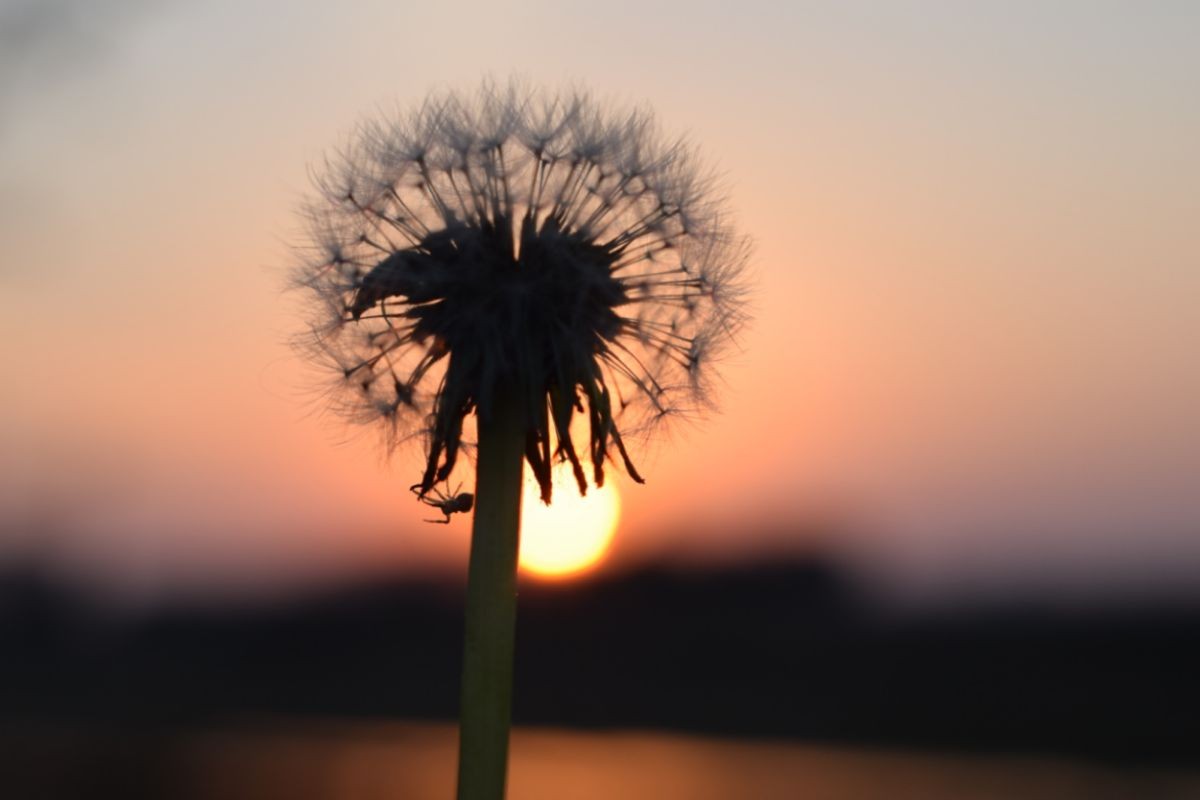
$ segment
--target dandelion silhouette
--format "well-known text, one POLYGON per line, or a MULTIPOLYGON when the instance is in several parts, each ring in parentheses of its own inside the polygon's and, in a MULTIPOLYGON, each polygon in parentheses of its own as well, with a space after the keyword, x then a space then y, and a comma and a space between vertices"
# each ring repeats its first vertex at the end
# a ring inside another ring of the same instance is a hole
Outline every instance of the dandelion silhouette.
POLYGON ((722 198, 686 143, 662 139, 649 112, 607 110, 580 92, 541 94, 513 84, 501 89, 486 83, 477 94, 438 93, 413 112, 363 125, 316 179, 319 194, 305 209, 310 235, 295 277, 317 300, 307 350, 337 376, 336 406, 359 422, 382 422, 389 444, 417 434, 425 437, 425 467, 413 489, 424 502, 439 502, 464 450, 464 431, 474 421, 479 446, 468 597, 459 784, 460 797, 502 796, 507 737, 522 462, 527 462, 545 502, 552 501, 552 464, 570 462, 580 493, 587 492, 586 461, 596 485, 603 485, 606 464, 619 461, 633 481, 643 482, 627 446, 628 437, 646 435, 669 418, 691 415, 711 404, 711 368, 743 321, 743 271, 749 247, 724 218, 722 198), (572 438, 576 415, 586 422, 586 437, 572 438))

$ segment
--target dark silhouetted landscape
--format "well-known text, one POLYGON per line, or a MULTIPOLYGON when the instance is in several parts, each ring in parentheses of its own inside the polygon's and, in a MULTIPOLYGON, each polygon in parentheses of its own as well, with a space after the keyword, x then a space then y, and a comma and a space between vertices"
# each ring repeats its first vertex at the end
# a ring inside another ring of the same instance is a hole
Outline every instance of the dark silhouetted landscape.
MULTIPOLYGON (((1154 608, 1065 613, 1027 606, 885 618, 855 594, 833 569, 815 560, 712 571, 652 569, 591 582, 525 585, 521 592, 515 723, 590 728, 664 729, 725 735, 947 750, 1062 755, 1122 763, 1192 766, 1200 752, 1200 609, 1154 608)), ((461 619, 460 588, 451 581, 382 581, 332 590, 288 604, 218 610, 165 609, 138 619, 104 619, 68 591, 29 572, 10 572, 0 584, 0 628, 4 643, 0 687, 7 736, 22 728, 140 731, 173 730, 259 716, 451 720, 456 716, 461 619)), ((20 748, 9 748, 3 760, 21 759, 20 748)))

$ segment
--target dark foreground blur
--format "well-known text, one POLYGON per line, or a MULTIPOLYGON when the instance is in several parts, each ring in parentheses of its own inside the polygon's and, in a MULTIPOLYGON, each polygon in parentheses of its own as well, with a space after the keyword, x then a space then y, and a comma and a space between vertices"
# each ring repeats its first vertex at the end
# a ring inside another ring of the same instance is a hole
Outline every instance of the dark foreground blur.
MULTIPOLYGON (((1189 605, 1061 610, 1024 606, 898 617, 863 601, 835 571, 819 561, 707 573, 658 570, 560 586, 530 584, 521 590, 514 714, 517 724, 593 731, 571 733, 522 729, 515 751, 512 798, 641 797, 1200 798, 1200 610, 1189 605), (689 732, 712 738, 605 732, 630 730, 689 732)), ((274 606, 162 609, 136 617, 108 618, 66 589, 26 569, 0 578, 0 798, 288 798, 447 797, 453 776, 452 720, 456 715, 462 618, 461 587, 449 582, 380 581, 274 606)))

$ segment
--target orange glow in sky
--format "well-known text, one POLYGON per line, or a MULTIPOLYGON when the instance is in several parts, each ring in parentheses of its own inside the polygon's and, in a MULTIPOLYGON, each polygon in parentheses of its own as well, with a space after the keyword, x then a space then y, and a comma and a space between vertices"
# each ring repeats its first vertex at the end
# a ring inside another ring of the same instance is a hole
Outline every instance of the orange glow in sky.
MULTIPOLYGON (((714 394, 720 411, 629 444, 644 487, 612 468, 609 487, 581 502, 565 484, 549 510, 527 497, 524 565, 604 562, 614 572, 658 559, 775 557, 808 549, 808 521, 832 519, 824 551, 907 587, 974 587, 991 578, 1109 586, 1117 576, 1158 586, 1167 570, 1191 587, 1200 568, 1200 404, 1199 315, 1200 122, 1198 4, 924 4, 711 3, 582 5, 554 3, 440 5, 296 0, 283 23, 271 4, 245 4, 232 25, 226 4, 141 4, 78 46, 79 25, 0 57, 0 564, 42 562, 143 600, 188 591, 226 593, 388 571, 464 573, 470 520, 437 526, 408 490, 423 468, 419 435, 385 458, 378 434, 320 412, 329 375, 316 375, 286 343, 304 329, 297 296, 283 290, 310 172, 359 122, 419 103, 431 87, 474 87, 483 75, 523 75, 534 85, 583 84, 618 102, 654 108, 666 136, 688 133, 728 189, 738 228, 755 238, 752 324, 725 358, 714 394), (578 539, 592 523, 602 532, 590 551, 578 539), (555 563, 549 545, 587 550, 555 563), (442 37, 410 32, 454 30, 453 59, 442 37)), ((474 486, 473 464, 464 458, 451 483, 474 486)))

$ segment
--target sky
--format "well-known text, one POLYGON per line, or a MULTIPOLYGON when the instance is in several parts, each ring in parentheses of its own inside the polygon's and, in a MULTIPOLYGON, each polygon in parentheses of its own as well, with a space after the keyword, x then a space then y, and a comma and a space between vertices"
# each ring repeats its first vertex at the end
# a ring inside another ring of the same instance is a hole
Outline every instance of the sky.
POLYGON ((429 526, 407 492, 420 454, 383 458, 374 436, 317 413, 311 373, 285 344, 303 321, 283 284, 311 169, 364 118, 419 102, 429 90, 515 75, 551 87, 574 81, 618 102, 649 103, 666 130, 688 135, 721 172, 740 228, 755 239, 753 322, 722 369, 722 413, 649 446, 644 487, 621 483, 623 515, 609 566, 815 554, 839 559, 900 599, 1034 591, 1065 597, 1182 591, 1200 576, 1200 316, 1193 312, 1200 295, 1200 10, 1192 3, 527 3, 111 2, 0 0, 0 563, 37 563, 137 603, 177 594, 284 590, 376 572, 463 568, 468 526, 429 526))

